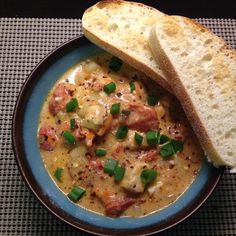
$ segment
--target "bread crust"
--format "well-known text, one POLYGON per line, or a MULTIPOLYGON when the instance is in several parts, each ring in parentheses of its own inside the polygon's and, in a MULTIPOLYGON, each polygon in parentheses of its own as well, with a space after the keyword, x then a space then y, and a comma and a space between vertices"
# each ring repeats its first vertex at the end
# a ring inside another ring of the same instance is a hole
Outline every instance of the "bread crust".
POLYGON ((155 70, 150 66, 139 60, 135 58, 124 50, 119 48, 114 45, 111 44, 107 41, 99 37, 91 30, 83 24, 84 20, 83 20, 85 15, 89 12, 92 11, 97 8, 115 8, 120 5, 122 4, 126 4, 133 5, 145 8, 156 12, 161 15, 165 14, 158 11, 158 10, 152 7, 144 5, 145 4, 133 2, 128 2, 121 0, 116 1, 112 0, 105 0, 99 2, 86 10, 82 18, 82 28, 85 35, 90 41, 99 46, 105 50, 118 57, 135 68, 141 71, 154 80, 164 88, 170 92, 173 93, 173 92, 166 78, 164 78, 155 70))
MULTIPOLYGON (((171 86, 177 97, 181 103, 188 119, 193 128, 194 131, 207 155, 207 158, 216 166, 226 165, 229 166, 234 167, 236 163, 231 163, 223 159, 219 154, 217 147, 215 147, 207 131, 207 129, 198 115, 198 113, 195 108, 192 102, 191 96, 183 84, 181 79, 173 64, 171 62, 162 47, 157 36, 157 29, 154 25, 150 32, 150 46, 153 52, 154 58, 158 60, 162 68, 168 79, 171 86)), ((213 33, 203 26, 196 22, 186 17, 182 17, 185 21, 192 25, 193 28, 197 30, 206 31, 214 37, 217 37, 213 33)), ((218 39, 222 44, 222 50, 228 50, 232 53, 236 61, 236 52, 231 50, 230 49, 223 40, 224 39, 218 39)), ((178 16, 170 16, 173 18, 178 16)))

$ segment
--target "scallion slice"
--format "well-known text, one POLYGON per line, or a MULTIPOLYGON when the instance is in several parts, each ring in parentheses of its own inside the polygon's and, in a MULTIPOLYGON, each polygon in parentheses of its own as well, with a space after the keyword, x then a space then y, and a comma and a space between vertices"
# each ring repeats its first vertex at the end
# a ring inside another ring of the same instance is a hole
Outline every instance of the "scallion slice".
POLYGON ((71 129, 75 129, 76 125, 76 123, 75 119, 71 119, 70 122, 70 127, 71 129))
POLYGON ((69 199, 73 201, 73 202, 77 202, 85 193, 87 191, 79 187, 75 186, 74 186, 68 195, 67 195, 69 199))
POLYGON ((116 90, 116 84, 114 82, 110 82, 110 83, 105 85, 103 89, 105 93, 109 95, 110 94, 116 90))
POLYGON ((96 149, 95 151, 95 155, 101 157, 106 155, 107 151, 103 149, 96 149))
POLYGON ((63 169, 61 168, 57 168, 54 173, 55 178, 60 182, 61 182, 61 180, 63 169))
POLYGON ((114 71, 116 72, 119 71, 123 63, 122 64, 122 60, 120 60, 120 59, 116 57, 112 57, 109 63, 109 68, 114 71))
POLYGON ((114 103, 116 104, 112 104, 110 111, 111 114, 114 115, 121 113, 120 112, 120 103, 114 103))
POLYGON ((135 142, 139 145, 141 145, 143 141, 143 136, 136 132, 135 131, 135 135, 134 139, 135 137, 135 142))
POLYGON ((118 164, 118 161, 113 159, 107 159, 104 166, 104 172, 109 174, 112 175, 114 174, 114 171, 118 164))
POLYGON ((120 125, 122 126, 119 126, 116 132, 116 138, 118 139, 122 139, 126 138, 128 131, 128 127, 124 125, 120 125))
POLYGON ((135 85, 133 81, 132 81, 128 84, 130 85, 130 90, 132 94, 135 89, 135 85))
POLYGON ((167 143, 160 148, 160 155, 165 158, 168 157, 172 156, 174 153, 173 147, 170 141, 169 143, 167 143))
POLYGON ((68 131, 64 131, 63 134, 63 136, 65 139, 69 144, 75 144, 76 143, 76 139, 74 135, 70 132, 68 131))
POLYGON ((78 100, 76 98, 72 98, 66 105, 66 110, 67 112, 71 112, 78 108, 78 100))
POLYGON ((146 134, 147 143, 150 145, 154 145, 158 144, 159 138, 160 133, 157 131, 148 131, 146 134))
POLYGON ((168 136, 164 135, 160 135, 160 137, 159 144, 163 144, 169 142, 170 142, 170 138, 168 136))
POLYGON ((184 142, 183 142, 179 140, 171 140, 171 142, 174 152, 175 153, 183 151, 183 148, 184 142))
POLYGON ((143 184, 145 184, 145 185, 155 180, 157 176, 157 171, 152 169, 144 169, 141 173, 140 177, 143 184))
POLYGON ((156 105, 158 101, 158 97, 155 95, 150 95, 147 97, 147 101, 150 106, 155 106, 156 105))
POLYGON ((114 170, 114 176, 115 180, 119 182, 120 181, 123 179, 125 172, 125 168, 121 166, 116 166, 114 170))

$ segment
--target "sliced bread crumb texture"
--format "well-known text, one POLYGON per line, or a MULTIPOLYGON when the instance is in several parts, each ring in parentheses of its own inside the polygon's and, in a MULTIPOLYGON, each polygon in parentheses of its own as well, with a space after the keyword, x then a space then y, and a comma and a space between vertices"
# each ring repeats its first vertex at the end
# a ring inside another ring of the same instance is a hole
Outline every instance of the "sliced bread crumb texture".
POLYGON ((171 90, 166 78, 158 63, 154 59, 151 52, 148 41, 149 33, 150 29, 158 19, 158 18, 164 14, 153 8, 140 3, 117 0, 119 1, 110 0, 105 1, 101 1, 96 4, 85 11, 82 18, 82 25, 85 36, 94 43, 120 58, 134 67, 138 69, 157 81, 160 85, 169 90, 171 90))
POLYGON ((165 73, 174 92, 180 101, 208 157, 216 166, 223 165, 234 167, 236 166, 236 51, 228 47, 224 41, 202 26, 194 21, 184 17, 178 16, 163 16, 151 30, 150 37, 150 45, 152 49, 154 57, 160 62, 162 68, 165 73))

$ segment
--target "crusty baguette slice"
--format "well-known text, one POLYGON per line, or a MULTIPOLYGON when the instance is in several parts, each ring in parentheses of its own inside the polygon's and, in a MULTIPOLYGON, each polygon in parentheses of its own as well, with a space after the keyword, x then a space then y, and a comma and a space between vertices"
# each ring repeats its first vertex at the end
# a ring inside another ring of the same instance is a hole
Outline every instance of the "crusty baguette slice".
POLYGON ((216 166, 223 165, 236 167, 236 51, 227 47, 225 42, 207 29, 194 21, 184 17, 178 16, 163 16, 158 21, 155 26, 151 29, 149 41, 155 58, 160 64, 167 77, 174 92, 182 104, 187 116, 205 151, 210 161, 216 166))
POLYGON ((158 19, 158 18, 164 14, 158 10, 140 3, 118 0, 104 0, 87 9, 83 15, 82 22, 83 31, 86 37, 94 43, 114 55, 120 58, 124 61, 143 72, 153 79, 162 86, 168 90, 171 91, 170 87, 161 69, 154 59, 150 50, 148 42, 149 32, 151 27, 158 19))

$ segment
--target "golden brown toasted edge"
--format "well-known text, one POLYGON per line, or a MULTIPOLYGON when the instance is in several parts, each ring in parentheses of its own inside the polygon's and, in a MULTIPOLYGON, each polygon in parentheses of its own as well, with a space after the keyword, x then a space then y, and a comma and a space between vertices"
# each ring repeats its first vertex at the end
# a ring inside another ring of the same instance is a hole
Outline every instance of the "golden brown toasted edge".
MULTIPOLYGON (((128 64, 141 71, 149 77, 157 82, 158 84, 171 93, 173 93, 173 92, 167 80, 157 73, 157 72, 138 60, 137 60, 133 57, 127 54, 123 51, 117 48, 93 34, 89 29, 84 26, 83 21, 84 23, 83 18, 86 13, 93 10, 93 8, 100 7, 98 8, 110 7, 114 7, 118 5, 122 4, 127 1, 120 0, 114 1, 116 0, 104 0, 99 2, 87 9, 84 13, 82 17, 82 29, 84 34, 91 42, 95 44, 114 55, 118 57, 128 64)), ((129 1, 127 3, 147 8, 154 11, 161 12, 154 8, 140 3, 129 1)))
POLYGON ((85 11, 86 12, 87 10, 90 11, 92 7, 97 7, 101 9, 105 7, 111 7, 118 6, 118 5, 126 3, 129 4, 137 5, 141 7, 144 7, 151 10, 158 11, 157 9, 152 7, 139 2, 130 1, 120 0, 102 0, 98 2, 94 5, 89 8, 85 11))
MULTIPOLYGON (((159 61, 160 65, 170 82, 170 84, 176 96, 179 100, 192 127, 194 131, 197 136, 200 143, 207 155, 208 160, 213 163, 213 165, 217 167, 220 166, 225 165, 229 166, 229 163, 227 163, 220 157, 211 140, 200 119, 197 114, 197 110, 194 110, 194 106, 192 103, 191 98, 181 81, 180 77, 179 77, 177 72, 174 67, 171 63, 161 46, 156 36, 156 30, 154 25, 150 32, 150 46, 153 53, 154 58, 159 61)), ((196 22, 188 18, 184 17, 189 23, 194 25, 194 27, 200 27, 203 31, 208 30, 215 38, 215 36, 210 30, 196 22)), ((222 38, 222 42, 224 42, 222 38)), ((167 16, 170 17, 172 16, 167 16)), ((233 167, 235 166, 230 166, 233 167)))

